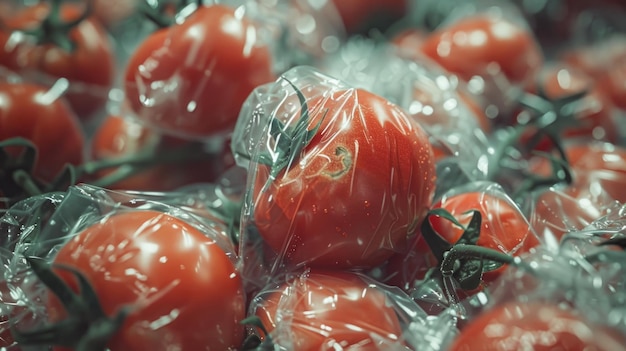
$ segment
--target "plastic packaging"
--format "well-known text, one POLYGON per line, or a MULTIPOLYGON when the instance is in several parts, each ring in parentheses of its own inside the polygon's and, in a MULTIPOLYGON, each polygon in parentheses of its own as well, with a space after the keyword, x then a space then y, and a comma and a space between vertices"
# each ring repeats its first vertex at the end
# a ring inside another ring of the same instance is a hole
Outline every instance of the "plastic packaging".
POLYGON ((372 267, 381 263, 406 242, 427 210, 433 195, 435 176, 432 150, 426 134, 403 110, 383 98, 361 89, 356 89, 309 67, 295 67, 274 83, 258 87, 243 106, 233 137, 232 146, 238 165, 247 168, 250 177, 242 221, 242 255, 247 257, 246 252, 256 252, 255 256, 262 254, 274 274, 285 268, 307 266, 343 268, 372 267))
POLYGON ((438 350, 457 332, 450 318, 430 318, 406 295, 400 291, 381 284, 361 274, 345 272, 310 270, 287 278, 287 280, 270 285, 258 294, 251 303, 250 314, 257 316, 270 335, 265 335, 259 330, 251 329, 262 337, 265 343, 273 343, 275 350, 319 350, 323 349, 364 350, 438 350), (434 329, 435 324, 441 328, 434 329))
MULTIPOLYGON (((90 319, 77 321, 83 327, 73 330, 70 323, 65 325, 64 333, 75 331, 79 334, 63 334, 64 342, 86 341, 102 342, 112 350, 124 350, 148 347, 153 350, 214 348, 237 350, 243 341, 243 328, 239 323, 245 316, 245 299, 242 280, 236 269, 238 259, 231 241, 197 216, 178 207, 129 193, 113 192, 87 185, 72 186, 67 193, 56 193, 30 198, 10 209, 0 220, 0 229, 7 235, 3 242, 3 284, 10 292, 12 299, 2 300, 1 310, 4 321, 0 335, 11 333, 20 343, 27 343, 20 336, 67 317, 66 311, 43 283, 50 284, 50 279, 40 280, 35 277, 47 277, 40 272, 52 262, 54 271, 74 289, 76 281, 72 276, 86 278, 91 288, 82 287, 80 297, 88 299, 91 291, 98 298, 102 311, 93 310, 93 302, 85 305, 91 312, 84 311, 75 304, 73 318, 85 318, 87 312, 90 319), (105 327, 96 330, 98 324, 105 327)), ((47 350, 46 345, 26 349, 47 350)))
POLYGON ((64 4, 54 11, 52 5, 45 3, 23 5, 14 0, 12 10, 6 11, 10 13, 3 21, 3 29, 0 35, 0 46, 2 50, 0 57, 0 66, 4 67, 19 73, 26 80, 47 86, 53 86, 60 77, 67 80, 67 99, 74 112, 82 120, 88 120, 102 113, 115 77, 115 59, 112 40, 101 24, 92 16, 85 17, 69 31, 69 35, 65 34, 67 24, 84 17, 84 5, 72 2, 64 4))

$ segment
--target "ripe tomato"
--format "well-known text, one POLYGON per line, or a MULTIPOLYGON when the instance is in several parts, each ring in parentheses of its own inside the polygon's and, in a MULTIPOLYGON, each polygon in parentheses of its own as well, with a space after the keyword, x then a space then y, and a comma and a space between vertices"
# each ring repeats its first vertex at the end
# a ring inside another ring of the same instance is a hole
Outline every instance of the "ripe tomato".
MULTIPOLYGON (((559 239, 568 231, 582 229, 603 215, 617 201, 623 204, 626 200, 626 149, 606 142, 588 142, 577 140, 571 140, 563 146, 569 163, 573 180, 572 184, 555 187, 547 190, 539 194, 534 202, 533 217, 532 222, 537 233, 543 236, 552 235, 559 239)), ((548 174, 549 165, 547 160, 540 159, 532 165, 533 171, 539 174, 548 174)))
MULTIPOLYGON (((39 27, 51 11, 49 4, 42 2, 30 7, 27 7, 12 17, 5 21, 3 29, 0 33, 0 46, 2 50, 0 57, 0 65, 8 68, 23 75, 32 75, 37 81, 47 84, 52 84, 58 78, 65 78, 69 80, 70 86, 67 98, 72 108, 80 118, 90 117, 96 112, 103 107, 107 100, 109 90, 113 82, 115 63, 110 42, 104 29, 95 19, 87 18, 71 29, 67 35, 68 39, 76 46, 70 51, 50 43, 35 44, 25 36, 13 35, 10 30, 30 30, 39 27)), ((82 6, 70 3, 62 5, 60 17, 64 21, 70 21, 79 17, 82 10, 82 6)))
POLYGON ((354 273, 338 272, 313 271, 282 284, 276 289, 261 294, 253 302, 254 314, 259 317, 264 326, 272 337, 272 341, 291 350, 311 351, 318 350, 352 349, 376 351, 381 350, 384 342, 398 344, 402 344, 402 329, 397 315, 390 300, 378 286, 369 284, 360 276, 354 273))
POLYGON ((542 53, 532 34, 509 20, 491 15, 476 15, 460 19, 448 26, 440 28, 427 37, 421 48, 422 52, 440 64, 449 71, 458 75, 467 82, 474 76, 484 76, 502 72, 512 84, 519 84, 529 79, 540 66, 542 62, 542 53))
MULTIPOLYGON (((245 316, 245 301, 242 281, 232 260, 218 244, 204 233, 184 221, 163 213, 147 210, 115 213, 92 225, 74 237, 61 248, 52 263, 76 269, 85 276, 97 295, 103 310, 107 315, 112 316, 125 305, 132 308, 121 327, 108 342, 107 347, 110 351, 147 349, 154 350, 234 350, 240 347, 243 337, 243 328, 239 323, 245 316)), ((48 305, 48 315, 51 322, 59 322, 66 314, 56 297, 50 297, 48 305)), ((76 290, 76 279, 67 271, 56 269, 57 273, 76 290)))
MULTIPOLYGON (((539 244, 539 242, 532 231, 526 218, 511 200, 490 191, 472 191, 449 195, 444 195, 432 208, 443 208, 456 218, 461 225, 467 226, 473 215, 472 211, 477 210, 481 213, 482 219, 479 236, 475 245, 477 245, 517 256, 528 251, 539 244)), ((445 240, 451 244, 457 243, 465 230, 449 220, 439 216, 430 216, 430 223, 433 229, 445 240)), ((494 270, 485 272, 482 278, 481 287, 488 285, 501 275, 506 266, 502 266, 494 270)))
POLYGON ((623 36, 615 35, 604 40, 595 43, 591 45, 578 47, 567 51, 562 55, 563 60, 569 64, 580 69, 592 77, 600 90, 605 93, 616 106, 622 109, 626 109, 626 89, 623 83, 626 73, 626 40, 623 36))
MULTIPOLYGON (((619 138, 619 128, 614 116, 614 105, 592 78, 582 71, 566 64, 558 64, 543 67, 538 76, 537 83, 542 86, 547 98, 554 100, 585 91, 589 92, 578 103, 573 115, 574 121, 567 126, 562 132, 563 137, 589 137, 616 142, 619 138)), ((532 93, 537 93, 537 86, 526 89, 532 93)))
POLYGON ((50 181, 61 171, 65 164, 79 164, 83 161, 84 136, 76 116, 58 91, 48 89, 38 85, 27 83, 0 83, 0 140, 16 137, 22 137, 28 139, 37 147, 38 153, 33 173, 35 177, 44 181, 50 181))
POLYGON ((492 308, 480 315, 461 331, 448 350, 453 351, 477 350, 490 351, 519 350, 547 351, 552 350, 562 350, 581 351, 585 350, 608 351, 626 350, 624 337, 613 331, 606 328, 596 326, 585 320, 583 316, 573 311, 569 311, 552 304, 537 302, 524 303, 512 302, 492 308))
POLYGON ((138 118, 164 131, 191 137, 203 137, 228 130, 234 126, 242 103, 256 86, 272 81, 275 77, 272 72, 272 59, 268 47, 258 39, 260 35, 255 25, 246 18, 235 13, 234 9, 224 5, 201 6, 182 23, 156 32, 141 44, 129 60, 125 76, 125 90, 130 106, 138 118))
MULTIPOLYGON (((192 153, 191 149, 180 155, 182 161, 150 165, 138 173, 107 186, 106 188, 145 191, 164 191, 173 190, 189 184, 215 181, 220 174, 233 165, 234 161, 227 148, 211 153, 204 151, 202 145, 198 145, 193 151, 197 152, 199 157, 192 160, 183 160, 192 153)), ((188 141, 163 135, 142 125, 136 121, 115 115, 109 115, 102 123, 96 131, 92 138, 91 155, 94 161, 110 160, 122 157, 138 157, 142 155, 151 153, 154 155, 190 145, 188 141)), ((114 168, 103 170, 94 175, 96 179, 104 177, 120 169, 114 168)))
MULTIPOLYGON (((307 101, 309 116, 306 128, 310 131, 318 124, 319 128, 293 164, 283 169, 271 180, 268 166, 257 166, 255 183, 252 190, 254 224, 263 239, 284 263, 317 267, 372 267, 381 263, 406 242, 428 210, 434 191, 435 174, 432 148, 427 135, 404 111, 383 98, 361 89, 348 89, 328 92, 307 101)), ((298 112, 289 116, 293 120, 301 120, 298 112)))
POLYGON ((332 0, 333 3, 343 23, 347 33, 350 35, 357 34, 366 34, 371 29, 375 29, 384 30, 405 15, 408 9, 408 0, 332 0))

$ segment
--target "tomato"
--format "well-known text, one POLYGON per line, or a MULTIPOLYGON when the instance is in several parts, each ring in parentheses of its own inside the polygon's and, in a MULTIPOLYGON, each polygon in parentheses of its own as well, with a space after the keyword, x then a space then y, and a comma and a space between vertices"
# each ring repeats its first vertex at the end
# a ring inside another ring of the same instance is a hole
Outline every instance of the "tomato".
POLYGON ((121 22, 131 17, 135 12, 141 1, 135 0, 93 0, 93 11, 96 18, 107 27, 112 27, 121 22))
MULTIPOLYGON (((614 106, 597 84, 594 84, 594 80, 584 72, 566 64, 558 64, 544 67, 539 74, 537 83, 541 85, 548 99, 554 100, 585 91, 587 91, 587 95, 580 99, 572 117, 574 121, 568 124, 560 134, 564 137, 589 137, 616 142, 619 138, 619 129, 614 114, 614 106)), ((532 93, 537 93, 537 87, 526 89, 532 93)))
POLYGON ((564 52, 562 55, 562 59, 569 64, 580 69, 592 77, 594 81, 602 92, 608 96, 611 102, 621 109, 626 109, 626 89, 623 83, 626 72, 626 41, 623 36, 615 35, 606 39, 597 42, 591 45, 578 47, 564 52))
POLYGON ((45 181, 50 181, 61 171, 66 164, 80 164, 83 160, 84 136, 76 116, 69 107, 63 96, 59 96, 58 89, 49 90, 43 86, 27 83, 0 83, 0 141, 15 137, 20 137, 28 139, 37 147, 38 153, 33 173, 36 178, 45 181))
MULTIPOLYGON (((533 217, 533 226, 541 236, 552 235, 559 239, 568 231, 583 229, 593 221, 603 216, 616 200, 623 204, 626 200, 626 149, 606 142, 590 142, 572 140, 563 146, 569 163, 573 180, 572 184, 558 186, 539 193, 534 203, 533 217)), ((548 174, 549 170, 548 160, 540 159, 532 165, 533 171, 539 174, 548 174)))
POLYGON ((464 80, 468 81, 474 76, 483 76, 501 73, 513 84, 519 84, 529 79, 540 66, 542 62, 542 52, 530 33, 515 23, 503 18, 490 15, 476 15, 460 19, 448 26, 442 27, 428 36, 421 47, 423 53, 437 62, 449 71, 458 75, 464 80))
POLYGON ((480 315, 469 324, 453 342, 448 350, 453 351, 477 350, 492 351, 517 350, 529 350, 538 351, 561 350, 579 351, 588 350, 604 351, 615 350, 625 350, 625 342, 624 337, 607 328, 597 326, 587 321, 578 313, 560 308, 555 305, 539 302, 511 302, 493 308, 480 315))
POLYGON ((347 33, 351 35, 356 34, 367 34, 368 30, 375 29, 384 30, 396 21, 406 15, 409 5, 407 0, 332 0, 333 3, 343 23, 347 33))
MULTIPOLYGON (((239 348, 243 339, 243 328, 239 323, 245 316, 245 301, 241 278, 236 270, 232 259, 216 242, 200 230, 185 222, 170 215, 150 210, 138 210, 115 213, 90 226, 68 241, 58 252, 52 263, 76 269, 88 280, 98 297, 103 310, 107 315, 112 316, 124 306, 131 306, 131 311, 121 326, 107 343, 107 348, 112 351, 149 349, 154 350, 234 350, 239 348)), ((57 322, 65 318, 66 313, 53 295, 48 302, 48 317, 51 322, 57 322)), ((67 270, 55 269, 56 273, 73 288, 77 289, 76 280, 67 270)))
POLYGON ((254 87, 274 80, 271 55, 267 46, 260 41, 260 32, 247 18, 235 13, 235 9, 222 5, 201 6, 181 24, 156 32, 141 43, 129 60, 126 70, 124 87, 130 106, 138 118, 162 130, 190 137, 203 137, 226 131, 234 127, 241 106, 254 87))
MULTIPOLYGON (((106 188, 145 191, 166 191, 176 189, 194 183, 215 181, 219 175, 235 163, 228 148, 209 153, 204 151, 202 145, 198 145, 194 150, 181 151, 180 157, 182 161, 158 164, 159 160, 155 159, 153 164, 133 175, 107 186, 106 188), (193 159, 183 160, 195 151, 199 156, 193 159)), ((131 119, 110 115, 101 124, 92 137, 91 152, 93 161, 110 160, 122 157, 138 157, 149 154, 156 155, 177 148, 181 148, 185 145, 190 145, 188 141, 168 136, 164 136, 156 131, 150 129, 131 119)), ((94 175, 96 179, 104 177, 120 169, 114 168, 103 170, 94 175)))
MULTIPOLYGON (((306 122, 310 132, 318 124, 319 128, 291 166, 285 167, 271 180, 268 167, 261 165, 254 170, 256 177, 252 192, 254 207, 253 219, 254 225, 265 242, 279 257, 282 262, 297 266, 348 268, 353 267, 372 267, 381 263, 407 241, 426 212, 433 197, 435 177, 433 152, 426 133, 400 108, 381 97, 360 89, 331 91, 308 100, 309 118, 306 122)), ((290 115, 292 120, 301 121, 299 112, 290 115)))
MULTIPOLYGON (((478 240, 473 244, 517 256, 540 244, 532 231, 526 218, 511 200, 490 191, 469 191, 456 194, 445 195, 434 205, 433 209, 445 208, 462 226, 467 226, 473 215, 472 211, 476 210, 480 212, 482 219, 478 240)), ((465 230, 446 218, 434 215, 430 217, 430 223, 433 229, 446 241, 451 244, 457 243, 465 230)), ((481 287, 487 286, 501 275, 506 266, 502 266, 496 269, 483 273, 481 287)))
MULTIPOLYGON (((88 118, 104 107, 114 79, 115 60, 112 51, 111 44, 104 29, 95 19, 87 18, 70 30, 66 37, 76 46, 70 51, 51 43, 35 44, 25 36, 12 35, 7 29, 0 30, 0 45, 3 49, 0 55, 0 66, 6 67, 23 75, 34 75, 36 80, 50 85, 58 78, 65 78, 69 80, 70 86, 67 98, 72 108, 80 118, 88 118)), ((43 2, 24 9, 4 23, 4 27, 16 30, 28 30, 36 28, 41 25, 50 12, 50 6, 43 2)), ((60 18, 64 21, 70 21, 79 17, 82 10, 82 6, 70 3, 62 5, 60 18)))
POLYGON ((380 288, 367 282, 356 273, 313 271, 281 284, 278 288, 259 295, 253 302, 254 313, 261 321, 272 337, 272 341, 291 350, 311 351, 316 350, 354 349, 363 350, 381 350, 384 342, 398 344, 402 343, 402 329, 397 315, 390 300, 380 288))

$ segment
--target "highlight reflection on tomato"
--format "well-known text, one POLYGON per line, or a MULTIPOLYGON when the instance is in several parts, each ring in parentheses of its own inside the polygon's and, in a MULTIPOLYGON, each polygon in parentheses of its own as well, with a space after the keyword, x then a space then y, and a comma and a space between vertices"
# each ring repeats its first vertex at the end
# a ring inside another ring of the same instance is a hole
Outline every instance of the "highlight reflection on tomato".
POLYGON ((319 128, 312 139, 303 149, 297 162, 278 173, 275 179, 270 180, 267 166, 256 167, 256 181, 252 190, 254 205, 254 224, 264 241, 286 264, 316 267, 372 267, 381 263, 411 236, 428 209, 433 196, 435 175, 432 148, 424 131, 402 110, 385 99, 361 89, 338 90, 307 101, 309 112, 308 130, 320 123, 319 128))
MULTIPOLYGON (((74 237, 61 248, 54 259, 53 263, 75 268, 85 276, 95 291, 106 315, 114 315, 122 306, 131 306, 132 310, 121 327, 108 342, 107 347, 112 351, 149 349, 157 351, 174 350, 235 350, 240 347, 243 337, 243 327, 238 323, 244 318, 245 308, 242 282, 232 260, 218 244, 204 233, 187 223, 170 215, 150 210, 141 210, 115 213, 92 225, 74 237)), ((51 322, 62 320, 66 314, 56 298, 49 299, 48 314, 51 322)), ((73 289, 77 288, 75 279, 65 270, 56 271, 73 289)))
POLYGON ((242 103, 256 86, 273 81, 272 60, 268 46, 262 42, 255 24, 226 5, 219 4, 200 7, 180 24, 156 32, 139 46, 129 60, 125 76, 125 91, 131 107, 139 119, 164 131, 190 137, 204 137, 228 130, 234 126, 242 103))
POLYGON ((484 76, 488 74, 502 72, 509 81, 514 84, 519 84, 529 79, 542 63, 542 57, 541 50, 529 31, 506 19, 490 15, 477 15, 458 20, 450 25, 437 30, 426 38, 422 46, 422 52, 437 62, 449 71, 458 75, 467 82, 474 76, 484 76))
POLYGON ((277 289, 263 293, 253 301, 255 315, 259 317, 265 328, 273 335, 273 341, 292 350, 307 351, 345 349, 354 349, 372 351, 381 350, 381 339, 398 344, 402 343, 402 329, 398 317, 385 293, 375 286, 369 284, 358 275, 353 273, 329 271, 312 271, 280 285, 277 289))
MULTIPOLYGON (((112 45, 102 25, 93 18, 88 17, 70 30, 68 34, 58 33, 66 37, 74 46, 71 51, 51 43, 34 44, 26 35, 11 35, 17 30, 31 30, 38 27, 50 13, 50 4, 42 2, 26 7, 5 21, 0 31, 0 65, 21 74, 32 76, 38 81, 51 86, 57 78, 67 78, 71 84, 67 96, 69 103, 80 119, 90 118, 103 107, 107 100, 109 91, 113 83, 115 70, 115 62, 112 45)), ((80 4, 65 2, 61 8, 60 16, 62 21, 70 21, 79 17, 84 9, 80 4)))

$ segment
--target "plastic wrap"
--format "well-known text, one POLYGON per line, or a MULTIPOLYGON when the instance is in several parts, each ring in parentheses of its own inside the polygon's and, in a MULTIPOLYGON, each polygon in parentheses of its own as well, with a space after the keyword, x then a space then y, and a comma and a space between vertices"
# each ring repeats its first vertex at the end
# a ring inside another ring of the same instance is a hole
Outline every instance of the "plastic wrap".
MULTIPOLYGON (((74 307, 73 318, 84 318, 89 315, 89 320, 77 319, 83 327, 73 330, 70 322, 62 331, 63 342, 86 341, 87 335, 102 337, 102 332, 112 328, 112 336, 105 335, 103 340, 91 338, 92 348, 100 342, 111 350, 123 350, 149 348, 153 350, 186 349, 237 350, 243 341, 243 327, 239 323, 245 316, 245 297, 241 278, 236 269, 238 259, 231 240, 193 213, 155 200, 159 196, 137 196, 130 193, 112 192, 86 185, 72 186, 67 193, 57 193, 31 198, 14 206, 0 220, 0 227, 3 233, 3 289, 1 335, 10 333, 22 343, 27 343, 15 332, 27 333, 67 318, 67 313, 58 300, 34 274, 34 269, 52 263, 53 271, 75 291, 77 281, 72 276, 85 277, 91 289, 81 286, 81 296, 87 300, 90 290, 98 299, 104 316, 93 310, 93 303, 74 307), (88 305, 90 312, 80 309, 88 305)), ((23 345, 1 345, 15 350, 23 345)), ((43 346, 24 349, 45 350, 49 348, 43 346)))
POLYGON ((47 86, 52 86, 60 78, 64 78, 68 81, 67 98, 71 107, 81 119, 86 120, 102 113, 115 77, 115 59, 112 40, 101 24, 92 16, 87 16, 67 32, 66 24, 83 17, 85 7, 79 3, 69 2, 65 3, 53 12, 54 6, 47 3, 21 5, 16 1, 10 14, 3 22, 3 28, 0 34, 0 46, 2 50, 0 57, 0 66, 7 68, 19 73, 24 79, 47 86))
POLYGON ((433 194, 435 177, 432 149, 426 134, 402 109, 380 97, 361 89, 356 89, 307 67, 295 67, 274 83, 257 88, 243 107, 233 138, 232 146, 237 163, 249 170, 248 192, 242 220, 243 257, 248 252, 262 253, 272 272, 277 273, 284 267, 307 266, 345 268, 372 267, 380 263, 405 244, 428 209, 433 194))
POLYGON ((456 332, 453 320, 445 317, 430 318, 407 296, 398 290, 386 286, 358 273, 311 270, 292 277, 283 282, 268 286, 256 296, 251 303, 250 314, 257 316, 269 335, 265 335, 259 330, 254 331, 263 338, 265 343, 273 343, 276 350, 401 350, 439 350, 456 332), (433 329, 436 324, 440 329, 433 329))
POLYGON ((157 130, 191 139, 204 138, 230 131, 234 125, 241 105, 251 91, 258 85, 274 80, 272 33, 248 15, 246 7, 211 1, 198 8, 193 4, 182 9, 176 18, 176 23, 165 29, 157 30, 140 44, 127 62, 124 87, 126 98, 123 113, 133 116, 157 130))
POLYGON ((467 3, 466 6, 460 6, 432 33, 424 41, 417 49, 466 82, 470 91, 480 96, 485 96, 491 110, 497 115, 505 115, 511 111, 520 95, 525 83, 542 64, 543 54, 532 33, 513 7, 509 6, 504 2, 489 1, 484 4, 467 3))
POLYGON ((33 83, 26 82, 5 71, 0 71, 0 144, 0 168, 3 172, 0 176, 0 208, 5 208, 17 201, 37 193, 57 177, 67 163, 80 164, 84 158, 85 136, 76 115, 69 106, 65 98, 67 83, 66 79, 60 79, 50 88, 33 83))
POLYGON ((616 207, 612 213, 595 221, 583 230, 568 233, 560 244, 540 246, 530 253, 523 256, 491 285, 481 299, 464 302, 466 309, 464 319, 460 325, 461 333, 449 350, 473 349, 479 345, 495 350, 503 350, 505 344, 515 349, 542 350, 563 347, 570 349, 623 350, 626 337, 626 328, 623 305, 624 297, 624 249, 601 244, 608 239, 623 238, 623 207, 616 207), (533 335, 543 335, 539 339, 533 335))
POLYGON ((420 233, 411 243, 408 252, 396 255, 389 260, 383 269, 385 278, 380 281, 401 287, 423 305, 427 302, 431 307, 423 309, 437 313, 446 307, 481 291, 499 277, 506 269, 506 265, 490 264, 486 263, 481 267, 472 266, 476 261, 467 260, 456 266, 450 277, 444 276, 438 271, 447 253, 453 246, 474 245, 514 256, 524 255, 540 244, 523 213, 498 184, 489 182, 474 182, 448 190, 432 207, 431 212, 427 218, 428 227, 422 225, 420 233), (477 269, 481 271, 478 284, 471 284, 472 274, 477 269), (440 214, 440 210, 445 210, 446 214, 440 214))
MULTIPOLYGON (((604 142, 591 142, 584 140, 569 140, 564 146, 566 155, 570 165, 572 180, 572 184, 559 184, 547 189, 535 192, 526 199, 525 211, 538 235, 548 241, 558 241, 566 232, 580 230, 597 219, 607 214, 619 203, 623 203, 626 199, 623 190, 626 152, 622 147, 604 142)), ((541 160, 538 165, 533 165, 537 173, 545 172, 542 168, 546 166, 546 160, 541 160)))
POLYGON ((368 90, 384 97, 403 108, 429 133, 434 148, 436 159, 454 155, 464 158, 478 158, 484 151, 487 138, 486 134, 491 130, 491 122, 477 100, 463 86, 456 77, 452 76, 431 60, 422 55, 413 55, 407 58, 393 46, 359 38, 351 39, 336 55, 330 55, 321 65, 321 70, 354 86, 368 90))

